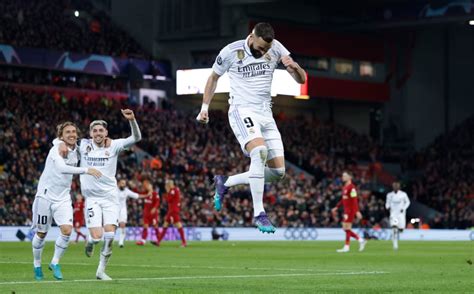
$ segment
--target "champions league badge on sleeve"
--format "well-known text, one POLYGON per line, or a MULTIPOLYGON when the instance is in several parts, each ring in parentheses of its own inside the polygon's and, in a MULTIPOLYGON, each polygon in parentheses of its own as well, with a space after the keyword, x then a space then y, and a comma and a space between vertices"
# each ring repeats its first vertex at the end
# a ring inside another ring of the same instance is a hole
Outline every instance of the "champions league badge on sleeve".
POLYGON ((237 58, 240 60, 244 59, 245 55, 244 50, 238 50, 236 51, 237 55, 237 58))
POLYGON ((216 60, 216 62, 218 65, 222 65, 222 59, 219 55, 216 60))

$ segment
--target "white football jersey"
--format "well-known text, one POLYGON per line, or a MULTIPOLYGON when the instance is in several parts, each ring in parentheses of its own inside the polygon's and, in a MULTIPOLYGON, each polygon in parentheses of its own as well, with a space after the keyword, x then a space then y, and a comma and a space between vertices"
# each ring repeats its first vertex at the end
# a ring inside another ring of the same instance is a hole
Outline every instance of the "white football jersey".
POLYGON ((410 201, 407 195, 404 191, 399 190, 399 191, 395 193, 394 191, 391 192, 387 194, 386 201, 386 208, 390 210, 390 214, 393 215, 400 214, 403 209, 403 213, 406 213, 406 209, 410 206, 410 201))
POLYGON ((138 199, 139 198, 139 194, 132 191, 129 188, 125 187, 124 190, 120 190, 120 187, 118 190, 118 194, 120 207, 122 207, 126 206, 127 197, 128 198, 138 199))
MULTIPOLYGON (((87 172, 87 168, 82 168, 76 167, 79 159, 78 156, 77 148, 72 149, 68 149, 68 153, 67 158, 62 158, 59 154, 58 145, 54 145, 50 150, 46 159, 45 167, 39 179, 36 196, 44 198, 53 202, 59 202, 71 199, 70 192, 73 174, 82 174, 87 172)), ((85 175, 87 177, 93 177, 85 175)))
POLYGON ((254 104, 261 104, 265 102, 271 102, 271 87, 274 70, 277 68, 278 64, 283 56, 288 56, 290 53, 278 40, 274 39, 271 47, 265 55, 257 59, 252 56, 248 43, 248 36, 247 39, 234 42, 228 45, 221 50, 213 65, 213 71, 220 76, 228 72, 230 83, 229 104, 233 105, 254 104))
POLYGON ((91 167, 98 170, 102 173, 101 177, 97 179, 89 176, 81 176, 80 179, 82 194, 86 197, 110 197, 110 195, 116 195, 118 188, 117 189, 116 173, 118 156, 121 151, 130 146, 127 141, 127 139, 120 139, 112 140, 110 147, 99 147, 93 143, 93 139, 82 139, 79 148, 81 156, 81 167, 91 167))

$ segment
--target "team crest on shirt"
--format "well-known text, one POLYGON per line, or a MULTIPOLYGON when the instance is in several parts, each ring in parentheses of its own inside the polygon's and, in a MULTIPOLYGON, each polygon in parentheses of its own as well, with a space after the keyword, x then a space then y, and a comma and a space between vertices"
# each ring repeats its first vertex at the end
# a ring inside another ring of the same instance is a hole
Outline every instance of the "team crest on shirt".
POLYGON ((86 148, 86 154, 84 155, 88 155, 88 154, 92 149, 92 148, 89 144, 86 148))
POLYGON ((254 134, 255 132, 256 131, 252 128, 250 128, 249 131, 250 134, 254 134))
POLYGON ((110 155, 109 151, 105 151, 104 155, 105 153, 105 156, 109 157, 110 155))
POLYGON ((267 52, 264 56, 265 60, 268 62, 272 61, 270 60, 272 59, 270 54, 268 53, 267 52))
POLYGON ((241 60, 244 59, 245 55, 244 50, 238 50, 236 52, 237 54, 237 58, 241 60))

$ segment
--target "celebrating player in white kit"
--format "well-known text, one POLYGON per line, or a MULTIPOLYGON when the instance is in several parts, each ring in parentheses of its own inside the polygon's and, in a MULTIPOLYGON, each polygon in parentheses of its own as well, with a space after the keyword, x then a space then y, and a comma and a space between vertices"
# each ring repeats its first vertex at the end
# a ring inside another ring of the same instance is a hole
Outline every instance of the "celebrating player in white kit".
POLYGON ((399 235, 405 229, 406 223, 406 210, 410 205, 410 201, 406 193, 400 190, 400 183, 396 180, 392 185, 393 191, 387 194, 386 199, 386 208, 390 210, 390 225, 392 228, 392 238, 394 251, 398 249, 398 245, 399 235))
POLYGON ((112 253, 112 245, 116 228, 118 224, 119 212, 118 190, 116 178, 117 160, 120 152, 141 140, 141 133, 132 110, 126 109, 122 111, 123 116, 129 121, 131 129, 131 134, 128 138, 122 139, 111 140, 110 146, 106 147, 105 140, 108 134, 106 121, 100 120, 92 121, 89 127, 90 135, 92 139, 82 139, 80 143, 81 167, 94 167, 101 171, 103 175, 99 180, 93 179, 83 176, 80 177, 81 189, 82 193, 86 199, 86 225, 89 229, 89 236, 86 246, 86 254, 88 257, 92 256, 94 245, 100 242, 103 235, 104 243, 101 252, 99 265, 96 274, 97 279, 106 280, 112 280, 105 272, 105 268, 112 253))
POLYGON ((59 261, 68 247, 70 237, 73 225, 73 214, 71 197, 70 192, 72 182, 73 174, 86 174, 91 175, 97 178, 102 175, 96 168, 77 167, 78 159, 78 154, 76 149, 77 135, 77 128, 75 124, 71 122, 65 122, 57 126, 57 137, 65 142, 67 150, 67 154, 65 158, 61 157, 58 149, 58 145, 53 146, 50 150, 47 157, 45 167, 39 181, 36 196, 33 205, 33 215, 32 213, 33 225, 37 231, 32 240, 35 280, 43 280, 43 274, 41 266, 41 257, 45 242, 45 237, 51 225, 53 217, 60 230, 60 234, 55 243, 55 248, 54 255, 48 269, 53 271, 54 277, 59 280, 63 278, 59 261))
POLYGON ((230 125, 243 151, 251 160, 249 171, 228 177, 220 175, 215 176, 216 193, 214 197, 214 203, 216 210, 221 210, 223 198, 230 187, 241 184, 249 184, 253 201, 255 223, 258 229, 263 232, 274 233, 275 229, 265 213, 263 202, 264 183, 277 181, 283 178, 285 174, 284 150, 282 140, 271 110, 272 103, 271 92, 271 87, 274 71, 280 62, 284 65, 292 77, 299 83, 305 83, 306 75, 303 69, 290 57, 290 53, 274 36, 273 28, 267 23, 258 23, 246 39, 234 42, 224 47, 220 52, 213 66, 213 71, 207 81, 203 97, 203 103, 197 120, 202 123, 209 123, 208 107, 214 95, 218 80, 224 73, 228 73, 230 81, 230 95, 229 102, 230 106, 228 115, 230 125))
POLYGON ((127 187, 127 183, 125 179, 120 179, 118 183, 118 189, 119 187, 118 195, 120 207, 119 214, 119 220, 118 218, 119 224, 119 247, 123 249, 126 235, 126 224, 128 219, 127 204, 127 199, 130 198, 135 199, 148 197, 152 193, 146 194, 140 194, 132 191, 127 187))

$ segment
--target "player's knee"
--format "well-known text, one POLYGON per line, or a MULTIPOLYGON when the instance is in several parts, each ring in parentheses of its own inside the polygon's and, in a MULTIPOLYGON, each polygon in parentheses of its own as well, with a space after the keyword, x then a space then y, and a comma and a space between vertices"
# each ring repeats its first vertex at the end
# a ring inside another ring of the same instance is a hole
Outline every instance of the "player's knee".
POLYGON ((70 236, 72 232, 72 226, 66 225, 65 227, 64 225, 60 227, 60 230, 63 235, 70 236))
POLYGON ((263 177, 264 175, 264 171, 266 160, 267 162, 268 151, 267 147, 263 145, 253 148, 250 154, 251 159, 250 172, 251 176, 256 177, 263 177))
POLYGON ((45 232, 38 232, 36 233, 37 235, 40 239, 44 239, 46 237, 47 233, 45 232))

